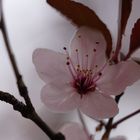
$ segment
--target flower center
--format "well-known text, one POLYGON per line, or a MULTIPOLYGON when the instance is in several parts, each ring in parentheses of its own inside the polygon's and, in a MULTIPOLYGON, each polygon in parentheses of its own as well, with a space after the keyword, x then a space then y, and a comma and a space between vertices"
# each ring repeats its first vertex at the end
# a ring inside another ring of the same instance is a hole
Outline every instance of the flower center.
POLYGON ((91 91, 95 91, 96 84, 94 82, 92 78, 92 72, 89 70, 82 70, 84 71, 79 71, 79 72, 75 80, 74 81, 73 86, 81 96, 86 94, 91 91))
MULTIPOLYGON (((75 89, 76 89, 77 93, 81 95, 81 97, 84 95, 89 93, 90 92, 94 92, 96 88, 96 83, 100 78, 102 74, 102 70, 98 70, 97 72, 98 65, 95 65, 94 68, 90 69, 88 66, 88 54, 86 54, 84 58, 85 58, 87 63, 84 65, 86 65, 85 68, 82 64, 82 67, 79 63, 78 51, 77 49, 75 50, 77 54, 77 60, 78 64, 75 65, 69 55, 69 53, 68 53, 66 48, 63 49, 65 50, 67 55, 67 59, 66 63, 71 74, 73 78, 72 85, 75 89)), ((93 49, 93 52, 96 53, 96 49, 93 49)))

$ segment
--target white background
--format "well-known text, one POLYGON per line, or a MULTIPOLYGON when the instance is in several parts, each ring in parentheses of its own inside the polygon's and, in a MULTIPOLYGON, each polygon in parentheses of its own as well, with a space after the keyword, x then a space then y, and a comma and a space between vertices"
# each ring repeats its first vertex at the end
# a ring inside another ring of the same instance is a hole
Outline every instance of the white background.
MULTIPOLYGON (((35 69, 32 63, 32 53, 35 48, 41 47, 45 48, 49 48, 60 51, 64 45, 68 43, 72 36, 76 28, 67 20, 46 4, 45 0, 4 0, 4 12, 6 19, 7 26, 11 44, 17 60, 18 65, 26 83, 28 87, 30 96, 35 107, 40 115, 52 128, 57 129, 65 122, 76 119, 77 121, 77 117, 75 112, 71 112, 68 114, 55 114, 48 111, 45 106, 41 103, 40 96, 40 92, 41 88, 44 84, 39 78, 36 73, 35 69)), ((47 138, 45 134, 35 125, 30 121, 23 118, 21 116, 18 112, 13 111, 12 107, 0 101, 0 140, 46 140, 47 138)), ((112 34, 115 45, 116 40, 117 30, 118 1, 114 0, 79 0, 91 8, 95 10, 102 20, 106 23, 112 34)), ((2 36, 0 33, 0 80, 1 78, 0 86, 0 90, 9 92, 14 95, 18 98, 22 100, 19 96, 15 80, 4 45, 2 36)), ((140 80, 133 85, 133 86, 128 88, 126 94, 122 99, 120 103, 120 115, 118 115, 118 118, 123 116, 135 110, 136 109, 140 108, 140 80)), ((121 134, 127 136, 129 140, 140 140, 140 115, 138 115, 119 126, 117 130, 113 131, 112 135, 116 135, 121 134)), ((123 47, 123 51, 126 52, 129 41, 129 37, 131 28, 136 20, 139 16, 139 8, 140 0, 134 0, 133 7, 133 11, 129 20, 129 24, 126 31, 124 39, 123 47)), ((87 118, 87 123, 91 131, 94 132, 94 128, 95 124, 91 125, 91 120, 87 118)), ((140 55, 137 53, 137 57, 140 55)))

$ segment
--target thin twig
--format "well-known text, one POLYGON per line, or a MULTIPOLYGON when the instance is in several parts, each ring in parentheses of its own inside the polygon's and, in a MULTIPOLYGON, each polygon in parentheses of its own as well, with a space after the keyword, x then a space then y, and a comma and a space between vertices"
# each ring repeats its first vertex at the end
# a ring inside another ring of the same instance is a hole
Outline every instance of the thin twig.
MULTIPOLYGON (((17 86, 20 94, 24 99, 26 104, 23 103, 19 101, 12 95, 8 93, 0 91, 0 100, 10 104, 13 105, 14 110, 19 111, 22 115, 22 116, 31 120, 41 128, 47 135, 51 140, 65 140, 65 137, 60 133, 54 133, 52 129, 38 116, 31 102, 30 97, 29 97, 27 88, 22 78, 22 76, 19 71, 14 55, 11 49, 11 48, 8 36, 5 22, 4 17, 3 10, 2 8, 2 15, 1 19, 0 26, 3 36, 5 42, 5 46, 7 50, 12 67, 14 72, 17 83, 17 86)), ((2 7, 3 8, 3 4, 2 7)))
POLYGON ((0 25, 3 36, 5 42, 5 46, 7 50, 10 61, 15 75, 17 83, 17 86, 20 94, 24 99, 26 103, 29 107, 33 109, 33 106, 30 100, 28 93, 27 87, 26 87, 24 82, 22 78, 22 76, 19 71, 14 55, 11 49, 11 46, 10 45, 8 36, 5 22, 3 13, 2 11, 1 24, 2 25, 0 25))
POLYGON ((137 110, 123 118, 119 120, 112 125, 112 128, 116 128, 119 124, 123 122, 136 115, 140 113, 140 109, 137 110))
POLYGON ((79 109, 76 111, 78 112, 78 116, 83 126, 85 131, 88 135, 89 136, 90 135, 88 131, 88 129, 86 125, 85 121, 82 114, 81 113, 79 109))
POLYGON ((85 122, 85 119, 84 119, 82 114, 78 108, 77 112, 78 110, 78 115, 81 122, 83 126, 85 132, 87 136, 88 140, 92 140, 92 137, 93 135, 89 133, 88 129, 85 122))
POLYGON ((104 128, 102 127, 106 127, 106 122, 105 122, 102 120, 94 120, 98 123, 99 123, 96 128, 96 132, 100 131, 104 128))
POLYGON ((18 100, 12 95, 6 92, 0 91, 0 100, 10 104, 13 106, 14 110, 18 111, 19 112, 20 112, 23 116, 22 111, 23 113, 26 107, 26 105, 22 102, 21 102, 18 100))
POLYGON ((6 92, 0 91, 0 100, 10 104, 12 105, 14 110, 20 112, 24 118, 30 119, 31 120, 41 128, 48 136, 51 140, 62 140, 66 139, 64 137, 61 133, 54 133, 49 127, 37 114, 35 110, 33 111, 34 110, 30 110, 30 108, 22 102, 21 102, 12 95, 11 94, 6 92))

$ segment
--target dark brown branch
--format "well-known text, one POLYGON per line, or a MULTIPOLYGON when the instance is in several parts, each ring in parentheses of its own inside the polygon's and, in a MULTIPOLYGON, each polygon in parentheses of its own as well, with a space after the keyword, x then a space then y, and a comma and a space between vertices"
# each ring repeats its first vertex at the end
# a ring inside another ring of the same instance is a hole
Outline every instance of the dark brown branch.
POLYGON ((20 78, 20 74, 17 66, 16 63, 13 52, 12 52, 8 37, 7 35, 6 26, 4 22, 4 18, 2 13, 2 15, 0 25, 1 30, 4 38, 5 46, 7 50, 10 60, 10 61, 12 65, 13 70, 14 68, 14 73, 16 77, 16 79, 19 79, 20 78))
POLYGON ((121 98, 124 94, 124 92, 121 93, 121 94, 115 97, 115 101, 116 101, 118 105, 121 98))
POLYGON ((45 123, 37 114, 38 113, 34 112, 33 113, 31 117, 31 119, 36 125, 37 123, 37 127, 38 126, 52 139, 50 140, 65 140, 65 137, 60 133, 54 133, 45 123))
POLYGON ((1 19, 0 26, 3 36, 5 42, 5 46, 7 50, 12 67, 16 78, 17 84, 18 89, 20 94, 24 99, 26 104, 23 103, 19 101, 12 95, 8 93, 0 91, 0 100, 10 104, 13 106, 14 110, 19 111, 22 115, 22 116, 31 120, 41 128, 47 135, 51 140, 65 140, 65 137, 60 133, 54 133, 48 126, 37 114, 31 102, 30 97, 29 97, 27 88, 22 78, 22 76, 19 71, 14 55, 11 49, 11 48, 7 32, 6 28, 5 19, 4 21, 3 9, 2 11, 2 15, 1 19))
POLYGON ((0 100, 10 104, 13 106, 14 110, 18 111, 19 112, 24 116, 22 113, 23 112, 25 112, 26 105, 18 100, 12 95, 6 92, 0 91, 0 100))
POLYGON ((6 92, 0 91, 0 100, 10 104, 12 105, 14 110, 20 112, 23 117, 31 120, 44 131, 51 140, 65 140, 65 137, 60 133, 54 133, 46 124, 37 114, 35 110, 30 110, 30 108, 22 102, 21 102, 18 100, 12 95, 6 92))
POLYGON ((2 13, 1 24, 1 28, 3 36, 5 42, 5 46, 7 50, 11 64, 16 78, 18 88, 20 95, 24 98, 26 103, 29 107, 33 109, 33 108, 32 104, 28 95, 28 92, 27 87, 26 87, 22 78, 22 76, 19 71, 16 62, 14 55, 11 49, 10 42, 9 44, 9 39, 7 33, 6 26, 3 15, 2 13))
POLYGON ((112 128, 116 128, 119 124, 123 122, 136 115, 140 113, 140 109, 139 109, 134 112, 119 120, 112 125, 112 128))

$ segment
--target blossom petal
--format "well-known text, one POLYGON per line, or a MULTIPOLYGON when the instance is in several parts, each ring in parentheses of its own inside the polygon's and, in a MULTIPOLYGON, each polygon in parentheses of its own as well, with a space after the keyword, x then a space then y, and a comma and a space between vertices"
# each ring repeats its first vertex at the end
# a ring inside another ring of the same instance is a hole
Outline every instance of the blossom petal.
POLYGON ((66 63, 66 55, 61 53, 57 52, 47 49, 36 49, 33 54, 33 62, 35 66, 36 70, 38 73, 41 79, 45 81, 46 82, 53 81, 51 80, 58 76, 62 77, 66 79, 70 79, 71 77, 70 73, 68 71, 66 63))
POLYGON ((64 135, 66 139, 67 140, 89 140, 89 139, 86 133, 82 127, 77 123, 69 123, 65 125, 60 129, 60 131, 63 135, 64 133, 64 135))
POLYGON ((103 36, 99 31, 91 29, 87 27, 81 27, 76 33, 72 41, 71 42, 71 52, 72 60, 78 65, 79 63, 82 67, 82 68, 86 69, 88 64, 88 68, 92 68, 97 65, 100 67, 101 66, 106 62, 106 57, 105 53, 106 49, 106 42, 103 36), (87 54, 88 56, 88 63, 87 60, 87 54), (75 51, 78 50, 78 52, 75 51))
POLYGON ((105 96, 101 94, 96 91, 92 93, 90 93, 86 96, 85 94, 85 97, 84 97, 80 107, 80 110, 87 115, 92 118, 97 119, 102 119, 109 118, 115 116, 118 112, 118 108, 116 103, 114 99, 108 96, 105 96))
POLYGON ((75 109, 79 106, 80 102, 80 97, 75 91, 75 89, 70 86, 69 83, 64 83, 58 82, 61 80, 57 81, 57 85, 55 82, 50 83, 46 85, 42 88, 41 97, 41 98, 43 102, 47 107, 53 111, 58 112, 64 112, 69 111, 75 109))
POLYGON ((111 95, 117 95, 121 93, 125 90, 127 86, 130 86, 135 82, 140 79, 140 66, 138 64, 131 60, 129 60, 127 61, 121 62, 115 65, 113 65, 106 67, 103 73, 101 78, 100 79, 97 83, 97 87, 104 93, 102 94, 111 95))

